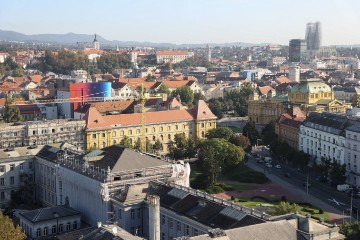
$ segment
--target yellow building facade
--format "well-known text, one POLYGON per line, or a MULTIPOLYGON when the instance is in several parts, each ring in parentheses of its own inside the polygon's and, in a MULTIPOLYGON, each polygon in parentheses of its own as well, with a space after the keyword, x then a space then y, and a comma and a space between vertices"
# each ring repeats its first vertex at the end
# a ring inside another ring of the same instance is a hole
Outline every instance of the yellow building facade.
POLYGON ((305 79, 300 81, 300 83, 295 85, 291 88, 289 87, 287 95, 278 96, 266 95, 259 97, 257 93, 252 94, 249 98, 248 107, 248 116, 249 120, 259 124, 266 124, 271 121, 275 121, 279 118, 281 114, 285 113, 290 106, 298 106, 306 114, 313 111, 318 112, 322 112, 326 111, 331 112, 339 112, 343 113, 346 112, 347 104, 334 98, 334 91, 326 84, 319 79, 305 79))
MULTIPOLYGON (((173 141, 176 134, 184 133, 187 138, 191 137, 195 139, 200 139, 205 138, 206 133, 211 129, 216 128, 216 117, 207 106, 205 102, 200 100, 196 106, 192 109, 173 110, 153 112, 144 112, 145 119, 146 139, 153 145, 158 138, 163 145, 163 153, 168 153, 168 144, 173 141)), ((120 143, 123 138, 128 137, 132 145, 141 138, 141 113, 126 114, 102 116, 95 108, 90 108, 85 117, 86 123, 86 148, 102 148, 120 143)))

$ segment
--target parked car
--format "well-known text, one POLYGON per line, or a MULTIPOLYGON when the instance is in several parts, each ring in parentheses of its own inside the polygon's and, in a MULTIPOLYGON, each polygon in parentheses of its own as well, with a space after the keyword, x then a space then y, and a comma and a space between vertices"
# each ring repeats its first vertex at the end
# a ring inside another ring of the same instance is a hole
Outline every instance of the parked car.
POLYGON ((273 166, 269 163, 266 163, 266 167, 271 168, 273 166))
POLYGON ((284 176, 288 178, 291 178, 291 174, 289 173, 285 173, 284 176))
POLYGON ((278 169, 281 169, 281 166, 279 164, 277 165, 273 166, 278 169))

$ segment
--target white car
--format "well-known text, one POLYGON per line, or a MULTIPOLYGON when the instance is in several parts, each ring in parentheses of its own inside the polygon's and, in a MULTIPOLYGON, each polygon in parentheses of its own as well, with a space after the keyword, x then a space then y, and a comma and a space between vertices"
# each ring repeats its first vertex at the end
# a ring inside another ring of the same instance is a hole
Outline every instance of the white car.
POLYGON ((281 167, 282 166, 278 165, 273 166, 278 169, 281 169, 281 167))
POLYGON ((266 163, 266 165, 269 169, 270 168, 273 166, 269 163, 266 163))

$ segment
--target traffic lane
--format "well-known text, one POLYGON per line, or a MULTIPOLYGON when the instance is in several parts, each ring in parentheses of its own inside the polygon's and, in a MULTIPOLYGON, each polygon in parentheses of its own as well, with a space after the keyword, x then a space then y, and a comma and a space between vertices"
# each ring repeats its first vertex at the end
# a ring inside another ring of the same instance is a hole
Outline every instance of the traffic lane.
MULTIPOLYGON (((312 185, 309 188, 309 194, 325 202, 341 211, 345 211, 350 208, 350 198, 345 194, 341 192, 337 192, 336 189, 330 187, 313 180, 309 178, 309 183, 312 185)), ((290 173, 292 176, 292 178, 286 178, 286 181, 292 183, 291 179, 301 179, 302 185, 306 180, 307 176, 298 171, 288 167, 289 166, 283 166, 283 170, 290 173)), ((353 199, 353 204, 359 204, 360 202, 358 199, 353 199)), ((306 189, 303 185, 301 190, 304 190, 306 195, 306 189)), ((282 175, 278 176, 285 179, 282 175)))
MULTIPOLYGON (((318 183, 309 188, 309 194, 317 198, 331 206, 341 211, 347 211, 350 207, 350 201, 346 195, 338 195, 339 191, 334 194, 333 189, 330 193, 326 190, 323 190, 322 186, 317 186, 318 183), (339 204, 339 206, 336 202, 330 201, 334 198, 339 202, 346 205, 339 204)), ((283 180, 300 189, 306 194, 306 189, 303 185, 306 181, 306 177, 301 173, 286 166, 282 166, 282 169, 275 169, 282 171, 277 171, 271 170, 271 174, 275 175, 283 180), (285 177, 284 173, 290 173, 291 177, 289 178, 285 177)), ((256 168, 264 170, 264 165, 262 165, 253 160, 250 165, 254 165, 256 168)), ((310 184, 313 184, 313 181, 309 181, 310 184)), ((267 169, 266 172, 270 172, 267 169)))

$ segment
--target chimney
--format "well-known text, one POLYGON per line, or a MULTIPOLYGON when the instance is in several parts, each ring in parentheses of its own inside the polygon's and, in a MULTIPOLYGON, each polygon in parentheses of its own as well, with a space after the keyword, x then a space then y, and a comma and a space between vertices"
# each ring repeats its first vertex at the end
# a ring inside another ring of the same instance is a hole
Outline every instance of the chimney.
POLYGON ((149 195, 147 198, 147 203, 149 207, 149 240, 160 240, 160 200, 159 196, 153 195, 149 195))

